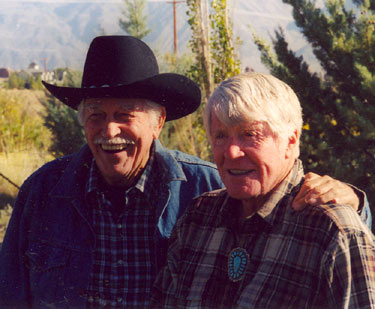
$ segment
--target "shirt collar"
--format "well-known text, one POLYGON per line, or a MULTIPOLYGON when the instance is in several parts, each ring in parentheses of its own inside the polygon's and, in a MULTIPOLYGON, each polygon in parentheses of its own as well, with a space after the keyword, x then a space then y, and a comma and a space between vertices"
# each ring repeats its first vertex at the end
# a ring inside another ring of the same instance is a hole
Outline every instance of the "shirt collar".
MULTIPOLYGON (((291 193, 298 188, 304 175, 303 169, 301 161, 297 159, 295 162, 293 167, 286 178, 277 186, 261 208, 255 213, 272 226, 276 221, 280 220, 280 211, 284 212, 284 209, 280 209, 277 207, 284 199, 290 200, 294 198, 294 194, 291 193)), ((219 224, 226 222, 226 224, 233 225, 237 224, 237 216, 239 216, 241 212, 241 201, 231 198, 223 188, 223 194, 225 191, 225 195, 222 209, 221 207, 219 224)))
MULTIPOLYGON (((273 225, 275 221, 281 218, 279 210, 276 206, 280 205, 285 199, 287 205, 289 205, 294 197, 292 193, 295 188, 299 188, 299 185, 304 176, 303 167, 301 161, 297 159, 295 162, 293 167, 286 178, 275 188, 270 196, 266 201, 262 207, 258 210, 257 214, 270 224, 273 225)), ((284 209, 280 209, 280 211, 285 211, 284 209)))

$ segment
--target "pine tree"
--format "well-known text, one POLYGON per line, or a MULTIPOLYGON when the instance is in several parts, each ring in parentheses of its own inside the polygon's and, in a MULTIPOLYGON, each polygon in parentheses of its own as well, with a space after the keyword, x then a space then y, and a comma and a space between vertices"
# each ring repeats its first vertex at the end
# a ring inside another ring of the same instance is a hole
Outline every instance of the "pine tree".
MULTIPOLYGON (((47 91, 45 91, 47 99, 42 102, 46 110, 44 117, 44 122, 46 127, 49 128, 54 136, 54 138, 49 150, 52 152, 55 157, 71 154, 77 151, 86 143, 82 126, 79 122, 77 116, 77 111, 69 107, 58 100, 47 91)), ((69 70, 64 70, 66 73, 62 86, 69 87, 79 87, 82 74, 83 73, 69 70)))
POLYGON ((261 52, 262 61, 273 74, 292 86, 300 98, 304 112, 304 131, 302 135, 301 156, 307 170, 329 175, 353 184, 366 191, 374 213, 375 209, 375 69, 375 2, 371 0, 356 0, 350 1, 336 0, 325 0, 325 8, 318 8, 313 0, 283 0, 284 3, 290 4, 293 8, 293 16, 297 25, 311 46, 315 56, 322 68, 322 73, 312 73, 302 56, 298 57, 289 47, 281 28, 277 30, 272 41, 272 48, 254 33, 254 40, 261 52))
POLYGON ((121 11, 125 19, 120 19, 119 24, 122 30, 135 37, 139 39, 142 39, 150 33, 152 30, 147 28, 147 17, 144 12, 146 5, 146 0, 124 0, 125 8, 121 11))

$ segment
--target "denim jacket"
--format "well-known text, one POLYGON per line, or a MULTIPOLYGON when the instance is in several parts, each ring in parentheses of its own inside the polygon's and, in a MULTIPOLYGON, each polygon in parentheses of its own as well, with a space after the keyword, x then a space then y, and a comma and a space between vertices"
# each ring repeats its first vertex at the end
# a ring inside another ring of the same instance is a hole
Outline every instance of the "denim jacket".
MULTIPOLYGON (((46 164, 27 179, 20 190, 0 253, 0 308, 8 306, 24 308, 30 306, 39 308, 50 307, 84 307, 85 301, 84 294, 88 285, 91 271, 95 240, 88 205, 85 200, 85 188, 92 155, 87 145, 78 153, 52 161, 46 164)), ((182 214, 192 198, 206 191, 214 190, 223 186, 215 165, 178 151, 167 150, 161 146, 160 142, 155 141, 155 157, 162 171, 158 204, 158 224, 155 230, 155 247, 157 253, 154 260, 158 270, 166 260, 167 240, 176 221, 182 214)))

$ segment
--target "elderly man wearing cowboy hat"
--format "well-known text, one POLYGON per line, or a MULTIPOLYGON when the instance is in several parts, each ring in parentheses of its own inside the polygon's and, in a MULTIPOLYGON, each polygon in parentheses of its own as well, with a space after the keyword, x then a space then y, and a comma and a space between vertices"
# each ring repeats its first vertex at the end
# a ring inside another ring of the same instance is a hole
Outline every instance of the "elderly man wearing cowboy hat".
MULTIPOLYGON (((79 118, 84 128, 87 144, 79 153, 47 163, 27 179, 20 190, 0 255, 0 307, 133 307, 147 307, 151 287, 158 271, 165 262, 168 238, 174 225, 192 198, 200 194, 223 186, 215 165, 178 151, 164 149, 157 139, 165 122, 183 117, 195 111, 199 106, 201 97, 199 88, 193 81, 181 75, 171 73, 159 74, 157 62, 151 49, 141 41, 131 36, 102 36, 94 39, 89 48, 84 68, 81 88, 66 88, 43 83, 55 97, 78 111, 79 118)), ((332 195, 341 197, 356 208, 359 200, 351 188, 330 178, 314 176, 304 190, 309 192, 312 199, 331 200, 330 188, 342 188, 332 195)), ((310 195, 301 195, 302 201, 310 195)))

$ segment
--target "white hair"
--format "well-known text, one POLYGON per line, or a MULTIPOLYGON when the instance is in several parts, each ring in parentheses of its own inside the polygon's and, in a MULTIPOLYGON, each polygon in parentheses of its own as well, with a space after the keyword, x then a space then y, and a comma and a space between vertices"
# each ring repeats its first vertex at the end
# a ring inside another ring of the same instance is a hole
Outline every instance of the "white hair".
POLYGON ((242 122, 261 122, 267 125, 275 136, 286 139, 292 135, 297 130, 299 139, 303 125, 302 114, 302 109, 299 101, 294 91, 286 84, 277 78, 267 74, 257 73, 251 72, 237 75, 222 82, 215 90, 209 99, 204 112, 204 120, 207 136, 211 142, 211 116, 213 112, 221 122, 228 126, 235 126, 242 122))
MULTIPOLYGON (((157 126, 159 123, 160 117, 162 116, 163 108, 161 105, 150 100, 146 99, 141 99, 145 101, 145 105, 150 116, 151 123, 149 124, 152 126, 157 126)), ((84 120, 84 115, 85 107, 84 100, 82 100, 78 106, 77 109, 78 112, 77 115, 79 123, 83 126, 84 123, 83 118, 84 120)))

